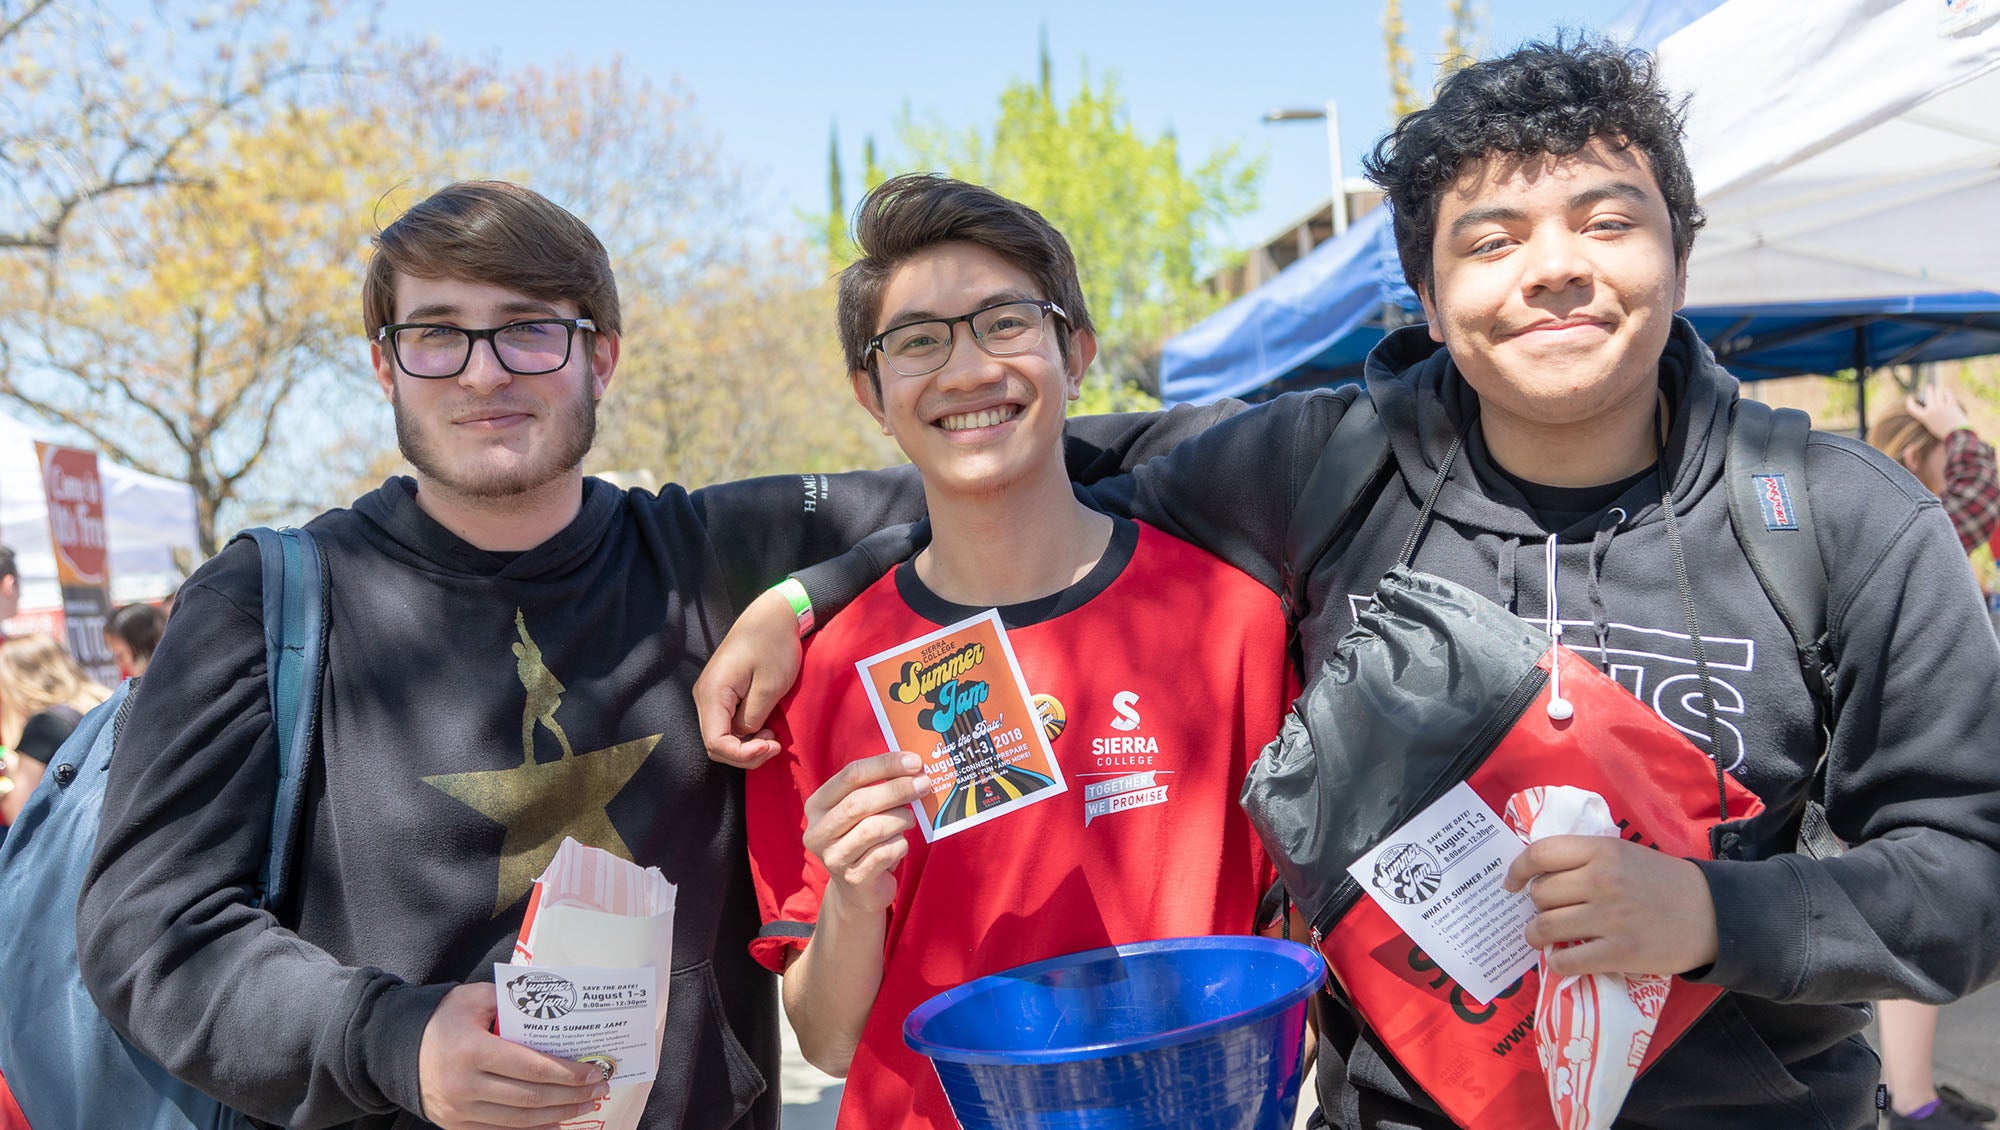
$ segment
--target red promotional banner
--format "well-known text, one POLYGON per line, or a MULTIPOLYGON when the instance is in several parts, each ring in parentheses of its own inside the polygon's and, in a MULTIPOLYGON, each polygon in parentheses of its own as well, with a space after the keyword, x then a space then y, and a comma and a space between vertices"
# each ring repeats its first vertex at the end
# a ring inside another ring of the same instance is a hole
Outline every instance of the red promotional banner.
POLYGON ((103 490, 95 452, 37 443, 59 585, 62 591, 66 645, 93 680, 108 686, 116 684, 120 675, 103 639, 104 625, 111 611, 109 561, 103 490))
POLYGON ((64 588, 109 585, 108 560, 102 486, 95 452, 61 447, 36 442, 42 470, 59 583, 64 588))

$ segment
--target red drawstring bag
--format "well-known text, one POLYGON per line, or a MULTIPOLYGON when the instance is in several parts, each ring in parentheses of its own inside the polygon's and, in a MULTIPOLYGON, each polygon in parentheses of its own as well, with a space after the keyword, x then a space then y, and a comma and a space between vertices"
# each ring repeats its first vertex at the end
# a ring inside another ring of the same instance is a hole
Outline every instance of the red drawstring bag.
POLYGON ((4 1076, 0 1074, 0 1130, 31 1130, 28 1121, 16 1102, 7 1086, 4 1076))
MULTIPOLYGON (((1246 779, 1242 800, 1346 998, 1401 1066, 1456 1123, 1471 1130, 1532 1130, 1556 1125, 1534 1042, 1535 972, 1482 1006, 1463 993, 1351 880, 1346 867, 1452 787, 1464 781, 1496 811, 1521 788, 1567 784, 1603 795, 1626 837, 1679 857, 1712 858, 1715 839, 1762 809, 1760 802, 1675 729, 1619 685, 1540 630, 1465 587, 1399 565, 1389 573, 1246 779), (1549 675, 1552 658, 1571 712, 1561 720, 1551 717, 1549 675)), ((1700 1016, 1721 990, 1675 979, 1641 1068, 1642 1073, 1700 1016)))

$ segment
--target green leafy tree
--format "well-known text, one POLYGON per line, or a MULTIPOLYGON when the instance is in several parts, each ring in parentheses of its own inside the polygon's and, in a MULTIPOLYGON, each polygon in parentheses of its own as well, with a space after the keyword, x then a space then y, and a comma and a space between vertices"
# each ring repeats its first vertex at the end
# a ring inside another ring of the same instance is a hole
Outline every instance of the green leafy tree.
POLYGON ((1413 75, 1413 56, 1408 44, 1407 25, 1403 16, 1401 0, 1385 0, 1381 22, 1385 47, 1385 60, 1391 98, 1391 109, 1394 116, 1399 118, 1421 107, 1422 103, 1417 95, 1413 75))
POLYGON ((369 216, 355 202, 378 198, 406 174, 393 163, 390 135, 365 117, 328 110, 294 110, 251 127, 220 129, 187 147, 180 160, 205 172, 201 180, 99 202, 62 239, 60 254, 23 254, 0 260, 0 327, 11 361, 0 369, 0 398, 69 428, 121 463, 186 482, 194 489, 201 549, 213 553, 251 495, 284 496, 315 476, 318 451, 305 418, 339 419, 361 385, 332 378, 359 354, 353 307, 369 216))
POLYGON ((852 257, 847 230, 847 209, 837 127, 830 127, 828 160, 829 190, 829 210, 821 225, 824 244, 832 261, 844 262, 852 257))
POLYGON ((1466 66, 1476 60, 1481 52, 1480 33, 1478 27, 1478 12, 1473 0, 1447 0, 1447 23, 1444 33, 1444 55, 1441 67, 1446 74, 1466 66))
POLYGON ((871 135, 864 140, 863 165, 863 180, 864 190, 871 189, 887 180, 889 176, 879 158, 875 138, 871 135))
POLYGON ((407 174, 376 120, 356 110, 373 68, 394 69, 402 54, 368 38, 365 14, 342 0, 237 0, 227 5, 179 0, 117 5, 86 0, 0 0, 0 401, 138 468, 187 482, 195 491, 199 538, 210 551, 256 496, 291 492, 324 464, 293 426, 303 416, 339 420, 344 396, 327 401, 329 368, 353 352, 344 341, 367 203, 407 174))
POLYGON ((984 185, 1037 209, 1065 234, 1073 248, 1101 347, 1081 410, 1108 410, 1157 404, 1146 389, 1154 385, 1159 347, 1167 337, 1215 309, 1222 302, 1198 282, 1224 258, 1223 225, 1254 208, 1261 165, 1228 146, 1187 167, 1171 130, 1149 139, 1133 127, 1117 82, 1084 77, 1073 97, 1057 98, 1044 49, 1037 82, 1013 82, 1000 95, 998 117, 990 128, 953 131, 904 119, 899 128, 904 169, 932 170, 984 185))
MULTIPOLYGON (((343 501, 401 467, 393 449, 389 410, 369 373, 356 302, 369 234, 448 180, 492 175, 529 184, 586 219, 605 241, 618 272, 626 314, 625 351, 587 470, 627 469, 694 484, 751 472, 888 462, 894 455, 853 408, 836 358, 823 267, 753 237, 749 196, 679 88, 655 89, 612 68, 502 71, 376 40, 344 70, 292 64, 307 45, 282 46, 333 6, 320 0, 237 0, 233 22, 173 24, 174 45, 144 41, 127 56, 108 46, 97 5, 0 3, 0 106, 32 110, 24 119, 0 115, 0 227, 0 256, 0 401, 62 427, 121 462, 192 484, 205 548, 245 522, 295 519, 343 501), (245 69, 222 68, 206 102, 183 90, 184 74, 205 75, 196 45, 245 69), (126 90, 137 92, 119 117, 99 103, 126 90), (29 149, 18 141, 24 121, 48 132, 29 149), (856 428, 821 427, 834 414, 856 428)), ((159 0, 146 20, 181 19, 172 0, 159 0)))

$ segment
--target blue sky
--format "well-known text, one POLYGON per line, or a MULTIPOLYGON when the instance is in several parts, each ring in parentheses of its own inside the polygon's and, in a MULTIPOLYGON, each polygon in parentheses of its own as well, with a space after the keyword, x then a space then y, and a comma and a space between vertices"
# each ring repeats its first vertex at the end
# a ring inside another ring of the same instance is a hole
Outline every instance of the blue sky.
MULTIPOLYGON (((906 106, 919 119, 959 128, 989 123, 1007 82, 1034 76, 1040 36, 1046 28, 1058 96, 1073 92, 1082 73, 1117 76, 1134 124, 1149 135, 1173 128, 1187 160, 1231 143, 1268 159, 1259 210, 1234 225, 1231 243, 1251 245, 1326 199, 1331 175, 1323 124, 1263 124, 1266 110, 1339 102, 1345 169, 1357 176, 1359 158, 1391 122, 1376 0, 1195 3, 1184 0, 1074 0, 1070 3, 845 3, 609 0, 561 6, 512 0, 393 0, 385 6, 384 28, 397 35, 434 36, 459 52, 511 62, 598 62, 621 56, 627 69, 663 83, 676 76, 695 97, 697 114, 775 217, 825 209, 828 129, 837 124, 849 179, 857 179, 863 138, 871 134, 892 158, 896 122, 906 106)), ((1490 46, 1502 48, 1561 26, 1592 26, 1623 10, 1620 0, 1481 0, 1481 27, 1490 46)), ((1446 0, 1403 0, 1420 88, 1426 90, 1443 41, 1446 0)))

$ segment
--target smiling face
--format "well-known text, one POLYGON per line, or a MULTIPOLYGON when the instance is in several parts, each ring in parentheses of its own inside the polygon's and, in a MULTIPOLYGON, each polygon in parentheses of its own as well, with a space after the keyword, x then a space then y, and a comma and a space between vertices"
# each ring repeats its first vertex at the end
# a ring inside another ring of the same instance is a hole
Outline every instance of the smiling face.
POLYGON ((1634 434, 1631 421, 1641 415, 1649 423, 1657 395, 1658 363, 1685 290, 1684 264, 1676 259, 1668 207, 1642 154, 1598 139, 1571 156, 1516 159, 1497 154, 1466 168, 1440 201, 1433 250, 1434 281, 1420 292, 1433 338, 1446 344, 1456 365, 1480 397, 1482 426, 1500 456, 1499 435, 1570 436, 1580 443, 1634 434))
MULTIPOLYGON (((547 374, 516 376, 501 367, 488 341, 476 342, 466 368, 453 379, 421 379, 403 372, 384 342, 371 345, 377 380, 394 405, 399 447, 417 472, 420 494, 445 495, 462 502, 482 502, 525 495, 580 479, 580 465, 594 438, 595 406, 608 385, 618 353, 616 336, 578 331, 565 366, 547 374)), ((576 303, 536 299, 500 286, 452 279, 427 279, 397 275, 395 322, 430 322, 479 330, 528 319, 578 317, 576 303)))
MULTIPOLYGON (((988 497, 1031 484, 1066 483, 1061 440, 1066 401, 1075 399, 1096 347, 1092 335, 1082 330, 1071 335, 1067 362, 1058 343, 1059 324, 1053 313, 1045 319, 1040 344, 1025 353, 992 357, 974 340, 969 323, 954 324, 951 353, 941 369, 914 377, 897 373, 878 352, 872 355, 875 373, 862 368, 850 374, 856 396, 919 469, 933 497, 988 497)), ((1045 299, 1028 273, 992 249, 970 242, 947 242, 918 251, 888 274, 873 332, 928 318, 952 318, 1004 302, 1045 299)))

